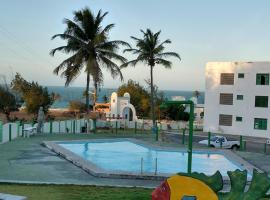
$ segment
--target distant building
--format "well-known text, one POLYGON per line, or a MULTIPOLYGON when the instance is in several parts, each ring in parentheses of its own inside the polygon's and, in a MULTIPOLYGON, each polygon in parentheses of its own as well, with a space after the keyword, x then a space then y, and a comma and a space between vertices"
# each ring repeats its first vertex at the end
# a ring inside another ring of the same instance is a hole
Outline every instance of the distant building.
POLYGON ((270 126, 269 122, 270 118, 269 102, 270 88, 269 82, 270 66, 270 62, 210 62, 206 64, 205 75, 206 80, 205 99, 204 126, 204 131, 209 131, 219 133, 240 135, 262 137, 266 138, 270 137, 270 133, 269 130, 270 126))

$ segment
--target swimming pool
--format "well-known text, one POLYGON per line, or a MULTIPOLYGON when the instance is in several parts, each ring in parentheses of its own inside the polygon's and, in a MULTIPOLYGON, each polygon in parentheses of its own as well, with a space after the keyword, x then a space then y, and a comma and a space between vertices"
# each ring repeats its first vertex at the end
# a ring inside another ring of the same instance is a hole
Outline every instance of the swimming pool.
MULTIPOLYGON (((156 170, 158 174, 173 174, 179 172, 187 172, 187 152, 183 151, 176 151, 159 149, 137 144, 131 141, 124 141, 84 141, 76 142, 77 141, 70 142, 57 142, 57 144, 82 158, 107 171, 120 171, 124 173, 142 173, 153 174, 156 170)), ((198 152, 194 151, 193 154, 192 167, 192 171, 201 172, 210 175, 214 174, 218 169, 223 176, 227 176, 227 171, 233 171, 237 169, 243 169, 241 165, 231 161, 224 155, 221 153, 202 151, 198 152)))

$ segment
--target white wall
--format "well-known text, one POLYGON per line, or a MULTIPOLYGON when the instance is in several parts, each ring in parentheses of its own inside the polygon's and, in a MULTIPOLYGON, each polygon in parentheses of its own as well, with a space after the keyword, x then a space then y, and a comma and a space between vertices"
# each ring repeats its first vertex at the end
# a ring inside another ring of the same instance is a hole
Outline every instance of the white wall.
POLYGON ((270 62, 210 62, 206 64, 205 75, 206 81, 205 92, 204 131, 220 132, 226 134, 230 134, 261 137, 270 137, 270 104, 268 101, 268 108, 261 108, 255 107, 255 96, 269 96, 270 92, 270 85, 256 85, 256 73, 270 73, 270 62), (234 73, 234 85, 220 85, 220 73, 234 73), (220 105, 219 102, 220 93, 233 93, 233 105, 220 105), (254 130, 254 118, 267 118, 268 120, 267 130, 254 130), (219 114, 228 114, 233 115, 232 126, 219 126, 219 114), (244 100, 236 100, 237 95, 244 95, 244 100), (236 120, 236 116, 243 117, 243 122, 237 122, 236 120), (238 78, 238 73, 244 73, 244 78, 238 78))

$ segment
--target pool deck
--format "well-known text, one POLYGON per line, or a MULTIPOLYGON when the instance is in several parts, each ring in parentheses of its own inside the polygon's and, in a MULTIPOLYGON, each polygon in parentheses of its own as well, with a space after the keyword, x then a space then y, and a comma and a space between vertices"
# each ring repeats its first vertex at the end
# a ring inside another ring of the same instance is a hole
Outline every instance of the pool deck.
MULTIPOLYGON (((100 135, 87 135, 83 134, 71 135, 53 135, 35 136, 28 138, 19 138, 11 142, 0 145, 0 182, 26 183, 49 184, 71 184, 86 185, 109 186, 142 187, 153 188, 160 184, 160 181, 156 180, 149 180, 110 178, 102 178, 93 176, 65 159, 59 156, 58 155, 42 145, 42 141, 82 140, 108 138, 115 138, 117 136, 100 135)), ((270 156, 262 155, 261 159, 254 159, 259 156, 244 152, 237 153, 249 162, 250 159, 252 164, 260 168, 260 163, 270 163, 270 156)), ((141 141, 146 141, 146 143, 151 143, 160 147, 163 148, 163 146, 179 147, 179 144, 162 144, 154 142, 154 136, 142 135, 130 136, 126 136, 116 135, 119 137, 133 137, 141 141)), ((263 170, 270 173, 270 167, 265 164, 263 170)))

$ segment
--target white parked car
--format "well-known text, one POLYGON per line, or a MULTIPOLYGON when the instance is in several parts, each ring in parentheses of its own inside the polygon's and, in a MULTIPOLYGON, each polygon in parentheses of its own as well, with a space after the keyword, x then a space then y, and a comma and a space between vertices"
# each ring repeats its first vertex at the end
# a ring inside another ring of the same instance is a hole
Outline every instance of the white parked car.
MULTIPOLYGON (((228 141, 226 137, 222 136, 214 136, 212 137, 211 137, 210 141, 210 145, 211 147, 220 148, 221 146, 220 142, 221 144, 222 142, 222 148, 231 149, 238 149, 240 146, 240 142, 238 141, 228 141)), ((199 144, 208 145, 208 140, 201 140, 203 141, 199 141, 199 144)))

